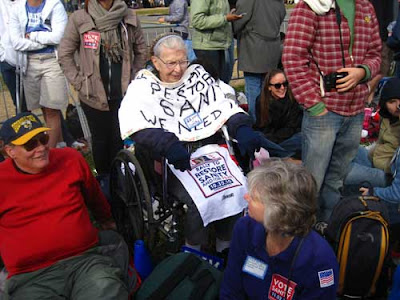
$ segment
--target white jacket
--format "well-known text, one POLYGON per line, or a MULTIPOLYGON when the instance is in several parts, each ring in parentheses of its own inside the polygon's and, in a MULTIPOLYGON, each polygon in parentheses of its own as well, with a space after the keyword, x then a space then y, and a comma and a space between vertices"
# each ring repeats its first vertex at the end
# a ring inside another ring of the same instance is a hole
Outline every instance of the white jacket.
POLYGON ((5 61, 14 67, 16 64, 16 56, 17 58, 16 52, 13 47, 11 43, 8 27, 9 27, 9 19, 10 13, 14 6, 23 0, 17 0, 13 1, 9 0, 0 0, 0 60, 1 62, 5 61))
POLYGON ((42 11, 42 21, 49 20, 51 25, 52 31, 48 32, 43 31, 30 33, 29 39, 25 38, 26 28, 28 20, 26 9, 26 4, 27 0, 23 0, 15 6, 11 13, 9 23, 9 29, 11 42, 15 50, 18 50, 17 61, 17 66, 25 73, 27 65, 27 55, 26 51, 38 50, 50 45, 58 45, 63 37, 64 32, 68 19, 66 12, 62 3, 58 0, 47 0, 42 11))

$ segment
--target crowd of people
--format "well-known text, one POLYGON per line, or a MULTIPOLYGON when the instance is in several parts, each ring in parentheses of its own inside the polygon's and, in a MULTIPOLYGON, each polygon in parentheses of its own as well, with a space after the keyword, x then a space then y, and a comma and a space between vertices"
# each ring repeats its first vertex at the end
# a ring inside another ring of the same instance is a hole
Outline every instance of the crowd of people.
POLYGON ((0 65, 3 78, 20 113, 4 122, 0 130, 5 161, 0 164, 0 253, 8 273, 6 292, 11 299, 41 299, 48 297, 95 299, 127 299, 129 294, 127 280, 128 251, 123 241, 113 232, 116 228, 110 209, 113 200, 108 193, 111 162, 123 145, 123 139, 131 139, 148 152, 148 160, 140 162, 146 166, 153 166, 153 161, 165 156, 168 163, 168 193, 187 207, 184 238, 186 246, 199 251, 208 241, 208 228, 215 227, 215 253, 228 259, 220 295, 222 299, 335 299, 339 274, 335 254, 327 242, 313 229, 316 223, 325 227, 345 185, 355 185, 361 194, 379 196, 389 207, 391 225, 400 222, 398 207, 400 200, 400 79, 395 77, 386 80, 379 96, 381 122, 378 142, 367 150, 360 142, 365 107, 381 78, 388 75, 391 53, 399 50, 395 40, 399 25, 388 31, 387 27, 395 18, 396 13, 387 14, 387 7, 395 8, 394 1, 301 0, 293 9, 283 43, 280 28, 286 13, 283 1, 229 0, 191 0, 189 11, 187 0, 172 0, 170 14, 157 20, 180 25, 155 39, 148 52, 139 18, 122 0, 86 0, 83 8, 68 15, 60 0, 0 0, 0 65), (70 148, 56 149, 67 134, 62 114, 68 103, 67 89, 70 85, 76 90, 91 132, 94 163, 98 176, 94 177, 81 154, 70 148), (248 113, 240 107, 234 90, 230 85, 236 37, 239 68, 244 74, 248 113), (271 157, 245 176, 240 167, 253 161, 262 147, 271 157), (232 158, 220 130, 224 127, 237 143, 236 158, 232 158), (31 110, 42 109, 45 126, 31 110), (93 227, 88 207, 98 226, 93 227), (242 217, 247 206, 249 216, 242 217))

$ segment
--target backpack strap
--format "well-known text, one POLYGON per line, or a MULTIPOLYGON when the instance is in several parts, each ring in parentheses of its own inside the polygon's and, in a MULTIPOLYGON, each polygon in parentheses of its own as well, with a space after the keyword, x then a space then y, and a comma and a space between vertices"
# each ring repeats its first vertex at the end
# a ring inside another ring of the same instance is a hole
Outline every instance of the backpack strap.
POLYGON ((181 263, 170 275, 147 299, 156 300, 165 299, 169 294, 185 277, 190 276, 196 271, 197 267, 201 264, 201 260, 194 255, 190 253, 181 263))
POLYGON ((207 269, 203 269, 195 276, 193 276, 190 278, 195 285, 195 287, 192 291, 190 295, 189 299, 194 300, 201 300, 208 289, 215 281, 215 280, 211 272, 207 269))

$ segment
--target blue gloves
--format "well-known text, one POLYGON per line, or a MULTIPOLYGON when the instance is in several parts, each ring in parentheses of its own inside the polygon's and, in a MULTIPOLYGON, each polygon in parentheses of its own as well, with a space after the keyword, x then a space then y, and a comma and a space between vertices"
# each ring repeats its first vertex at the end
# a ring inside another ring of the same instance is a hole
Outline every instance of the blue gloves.
POLYGON ((238 142, 239 149, 242 156, 246 154, 253 160, 255 159, 254 153, 255 151, 259 151, 262 144, 262 137, 250 127, 245 125, 239 127, 236 132, 236 139, 238 142))
POLYGON ((167 151, 165 155, 169 163, 171 164, 177 169, 183 172, 183 171, 191 169, 190 164, 190 155, 184 146, 180 141, 179 141, 172 144, 167 151))

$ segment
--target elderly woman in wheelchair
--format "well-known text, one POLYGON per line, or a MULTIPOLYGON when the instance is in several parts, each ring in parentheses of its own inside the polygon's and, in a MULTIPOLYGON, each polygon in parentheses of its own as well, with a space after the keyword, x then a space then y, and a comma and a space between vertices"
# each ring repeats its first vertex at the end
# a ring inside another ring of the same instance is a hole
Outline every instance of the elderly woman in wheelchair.
MULTIPOLYGON (((119 114, 121 134, 123 139, 130 138, 135 141, 136 145, 142 146, 154 157, 165 157, 168 167, 168 193, 180 202, 187 205, 185 228, 185 242, 187 246, 199 250, 201 245, 207 240, 207 224, 214 224, 216 233, 216 251, 220 252, 229 247, 233 225, 241 215, 246 203, 243 198, 246 191, 246 180, 240 169, 232 159, 228 150, 220 146, 222 138, 221 129, 225 124, 229 135, 237 141, 241 154, 254 159, 254 152, 260 149, 264 142, 261 136, 252 130, 250 117, 236 104, 234 89, 211 76, 201 65, 195 64, 189 66, 185 45, 181 37, 174 34, 169 34, 160 37, 153 43, 151 61, 155 68, 153 72, 145 69, 140 71, 130 85, 120 107, 119 114)), ((148 161, 140 163, 153 164, 148 161)))

